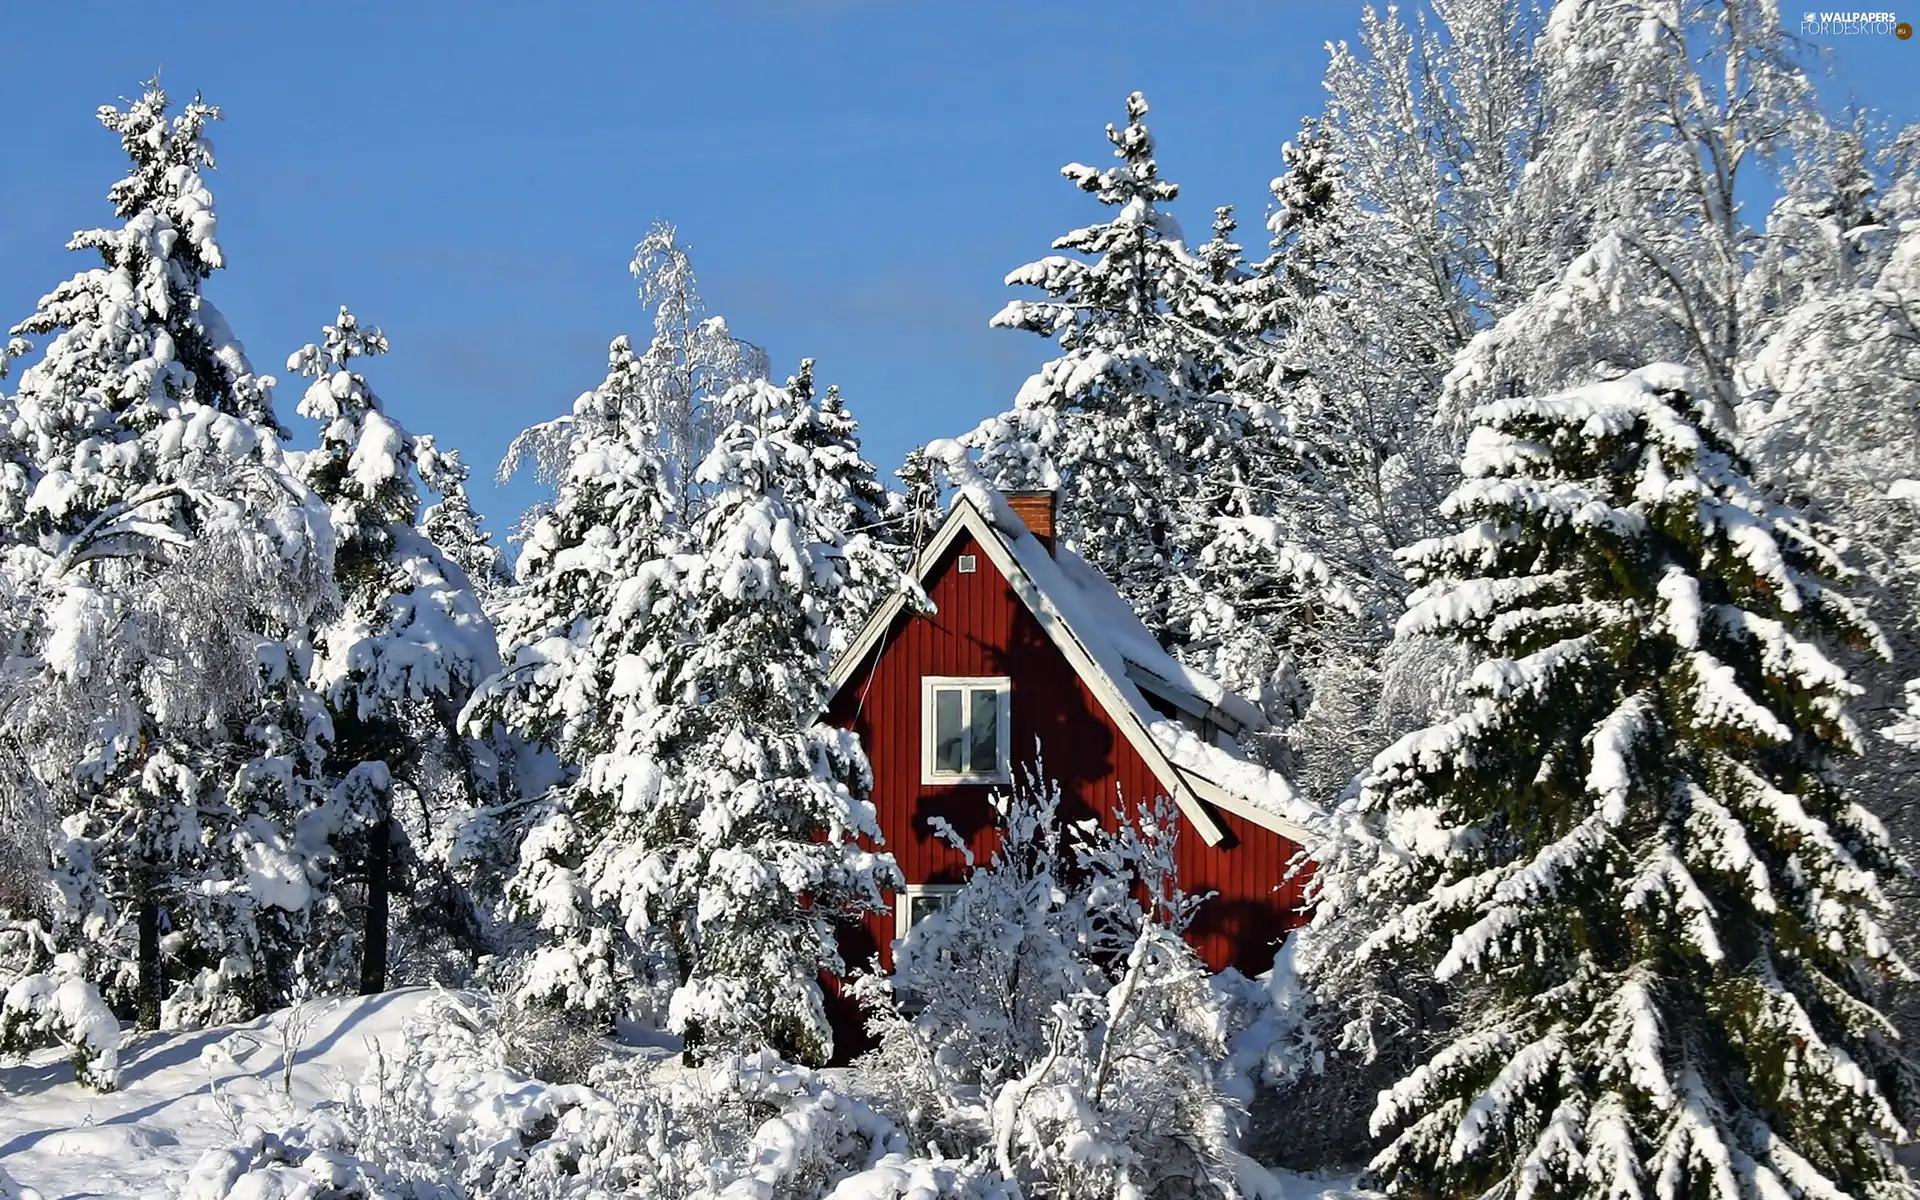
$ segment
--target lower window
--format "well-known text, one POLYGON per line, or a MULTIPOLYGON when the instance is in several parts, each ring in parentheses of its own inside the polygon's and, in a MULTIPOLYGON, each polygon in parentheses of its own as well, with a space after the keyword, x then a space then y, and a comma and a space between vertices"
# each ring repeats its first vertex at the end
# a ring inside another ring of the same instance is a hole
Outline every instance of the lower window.
POLYGON ((960 889, 960 885, 948 884, 909 884, 895 897, 896 938, 904 938, 912 928, 927 917, 945 909, 952 898, 960 889))

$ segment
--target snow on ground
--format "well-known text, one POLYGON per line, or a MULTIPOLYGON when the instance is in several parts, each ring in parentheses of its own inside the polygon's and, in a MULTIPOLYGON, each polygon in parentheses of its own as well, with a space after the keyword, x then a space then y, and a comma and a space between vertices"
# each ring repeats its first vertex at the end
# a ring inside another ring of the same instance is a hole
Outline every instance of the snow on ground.
POLYGON ((285 1014, 274 1014, 238 1026, 133 1036, 122 1050, 124 1070, 121 1090, 103 1095, 75 1085, 70 1060, 60 1049, 43 1051, 0 1069, 0 1200, 9 1200, 8 1176, 25 1200, 76 1200, 97 1197, 119 1200, 156 1200, 208 1149, 233 1142, 241 1115, 310 1104, 337 1095, 341 1081, 359 1078, 375 1041, 392 1055, 404 1021, 427 991, 407 988, 369 997, 309 1003, 312 1022, 293 1062, 290 1099, 281 1094, 284 1062, 278 1030, 285 1014))
MULTIPOLYGON (((361 1078, 376 1043, 389 1060, 397 1056, 403 1025, 429 990, 402 989, 370 997, 312 1002, 301 1011, 312 1017, 293 1057, 290 1091, 282 1092, 287 1077, 281 1039, 287 1010, 242 1024, 197 1031, 138 1035, 124 1046, 122 1089, 104 1095, 77 1086, 67 1054, 52 1048, 0 1066, 0 1200, 168 1200, 174 1187, 205 1151, 240 1141, 244 1124, 278 1129, 293 1124, 296 1112, 341 1095, 343 1085, 361 1078)), ((1269 1200, 1358 1200, 1371 1194, 1354 1190, 1350 1180, 1275 1172, 1269 1200)), ((674 1049, 657 1034, 623 1031, 626 1053, 669 1057, 674 1049)))

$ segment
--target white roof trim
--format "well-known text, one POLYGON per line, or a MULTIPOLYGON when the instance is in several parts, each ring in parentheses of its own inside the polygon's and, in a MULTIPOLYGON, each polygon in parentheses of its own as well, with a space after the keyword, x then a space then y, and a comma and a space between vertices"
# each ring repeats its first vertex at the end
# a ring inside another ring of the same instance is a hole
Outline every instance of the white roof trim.
POLYGON ((1304 848, 1312 845, 1313 833, 1307 827, 1280 815, 1251 804, 1236 793, 1195 772, 1176 766, 1175 770, 1195 793, 1206 802, 1292 840, 1304 848))
MULTIPOLYGON (((962 533, 971 533, 1093 695, 1209 846, 1221 844, 1227 833, 1207 807, 1209 803, 1305 846, 1309 832, 1298 824, 1254 804, 1203 777, 1175 766, 1151 735, 1137 709, 1120 689, 1136 687, 1132 679, 1114 680, 1078 638, 1064 616, 1018 562, 1006 541, 964 493, 955 502, 949 517, 917 559, 912 573, 921 582, 962 533)), ((895 592, 875 613, 829 672, 829 700, 848 684, 860 664, 875 650, 908 602, 905 592, 895 592)))
MULTIPOLYGON (((827 699, 831 700, 847 683, 853 672, 884 637, 892 622, 910 602, 906 590, 896 589, 875 612, 857 637, 833 665, 829 673, 827 699)), ((934 566, 961 533, 968 530, 969 526, 950 515, 915 561, 911 573, 916 580, 923 582, 934 566)), ((992 535, 975 534, 977 541, 998 545, 1000 540, 992 535)), ((986 529, 986 524, 970 503, 963 500, 962 504, 975 513, 979 528, 986 529)))
POLYGON ((1180 711, 1211 722, 1232 736, 1238 736, 1245 728, 1241 720, 1235 716, 1167 680, 1149 668, 1126 658, 1123 650, 1122 655, 1128 679, 1144 692, 1157 696, 1180 711))

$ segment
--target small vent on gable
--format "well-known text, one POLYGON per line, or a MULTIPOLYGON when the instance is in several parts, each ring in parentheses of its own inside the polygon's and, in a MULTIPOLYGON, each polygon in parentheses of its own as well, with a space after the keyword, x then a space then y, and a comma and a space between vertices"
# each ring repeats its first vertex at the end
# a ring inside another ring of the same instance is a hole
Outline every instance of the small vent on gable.
POLYGON ((966 574, 975 573, 977 568, 976 555, 958 555, 957 564, 957 572, 966 574))

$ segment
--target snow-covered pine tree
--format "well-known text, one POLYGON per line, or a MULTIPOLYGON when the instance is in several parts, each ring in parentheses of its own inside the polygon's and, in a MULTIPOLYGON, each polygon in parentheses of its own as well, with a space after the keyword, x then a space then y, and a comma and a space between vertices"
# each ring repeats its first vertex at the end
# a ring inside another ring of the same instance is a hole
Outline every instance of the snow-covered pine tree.
POLYGON ((802 397, 758 380, 725 400, 743 418, 724 433, 699 474, 715 498, 693 527, 680 560, 657 559, 617 585, 609 628, 582 658, 605 665, 608 693, 632 718, 600 724, 576 752, 582 771, 527 837, 517 889, 542 906, 542 924, 556 935, 535 989, 574 1007, 611 1007, 650 951, 662 955, 672 983, 667 1021, 693 1048, 777 1046, 816 1059, 832 1048, 817 976, 840 967, 833 927, 848 912, 879 909, 895 875, 890 858, 861 849, 854 837, 878 838, 864 756, 852 735, 814 722, 823 701, 830 622, 844 585, 840 536, 815 524, 808 509, 827 467, 790 435, 802 397))
MULTIPOLYGON (((423 866, 417 847, 447 815, 433 794, 438 783, 459 779, 457 810, 484 800, 476 752, 459 734, 455 719, 477 684, 499 671, 494 633, 465 574, 419 529, 421 444, 390 416, 353 361, 388 351, 387 339, 343 307, 319 344, 309 344, 289 357, 288 368, 312 379, 297 411, 320 424, 320 446, 302 457, 303 476, 329 507, 336 540, 334 565, 341 607, 318 632, 312 682, 331 710, 333 730, 325 766, 331 797, 325 822, 337 856, 331 886, 351 885, 358 894, 360 920, 325 940, 335 958, 357 953, 357 985, 364 995, 387 988, 391 902, 410 893, 423 866)), ((413 911, 403 925, 420 930, 427 915, 413 911)), ((329 973, 344 982, 344 961, 329 973)))
POLYGON ((996 327, 1020 329, 1058 340, 1062 353, 1023 384, 1012 411, 984 423, 965 440, 980 451, 980 469, 1000 488, 1059 487, 1059 535, 1111 579, 1156 635, 1168 629, 1165 580, 1205 538, 1205 516, 1196 512, 1196 485, 1212 448, 1227 437, 1233 406, 1219 391, 1224 379, 1220 364, 1206 353, 1206 339, 1169 315, 1177 296, 1186 302, 1208 282, 1207 267, 1186 251, 1178 225, 1160 206, 1176 197, 1178 186, 1159 178, 1144 96, 1134 92, 1127 100, 1127 125, 1106 129, 1118 163, 1105 169, 1074 163, 1062 169, 1067 178, 1113 211, 1110 220, 1068 233, 1052 244, 1081 256, 1053 255, 1020 268, 1006 278, 1008 285, 1037 287, 1047 298, 1011 301, 992 319, 996 327))
POLYGON ((937 462, 922 446, 908 451, 895 475, 901 481, 902 490, 889 493, 889 519, 900 543, 904 548, 903 563, 910 566, 910 558, 924 548, 943 518, 943 510, 937 462))
POLYGON ((831 385, 815 400, 812 359, 805 359, 785 389, 789 397, 787 437, 806 455, 808 492, 789 497, 806 515, 819 539, 839 547, 843 579, 830 623, 829 659, 846 648, 864 625, 867 617, 900 585, 914 546, 903 535, 905 523, 891 518, 892 503, 874 468, 861 454, 857 424, 837 386, 831 385))
POLYGON ((422 510, 417 529, 463 570, 482 606, 514 583, 511 565, 502 549, 493 543, 492 534, 482 527, 482 517, 473 507, 467 488, 470 470, 456 449, 441 449, 433 435, 422 434, 415 438, 416 466, 422 483, 438 498, 422 510))
POLYGON ((1417 590, 1398 632, 1453 638, 1479 657, 1460 716, 1408 736, 1380 755, 1320 865, 1310 969, 1324 988, 1365 970, 1427 971, 1465 998, 1438 1051, 1379 1097, 1372 1123, 1385 1144, 1372 1167, 1390 1191, 1411 1194, 1600 1197, 1907 1196, 1906 1179, 1887 1148, 1902 1133, 1887 1096, 1899 1070, 1888 1024, 1863 997, 1874 975, 1907 973, 1878 922, 1884 904, 1876 874, 1896 861, 1880 822, 1837 792, 1829 768, 1860 739, 1845 710, 1854 688, 1820 648, 1823 637, 1872 642, 1876 631, 1827 583, 1845 568, 1802 516, 1767 499, 1747 475, 1712 387, 1674 366, 1655 365, 1568 393, 1483 403, 1447 512, 1462 528, 1404 553, 1417 590))
POLYGON ((1165 207, 1178 189, 1159 177, 1144 97, 1129 97, 1127 127, 1107 131, 1120 163, 1104 170, 1073 163, 1063 172, 1115 211, 1109 221, 1067 234, 1053 244, 1078 256, 1051 256, 1010 274, 1007 283, 1039 287, 1047 299, 1011 301, 993 321, 1058 339, 1063 354, 1026 382, 1013 410, 985 422, 966 438, 988 480, 1000 488, 1058 488, 1061 536, 1112 580, 1150 629, 1176 656, 1261 702, 1278 727, 1303 705, 1298 663, 1330 603, 1350 624, 1354 598, 1314 548, 1300 498, 1320 495, 1309 481, 1265 319, 1274 285, 1243 265, 1231 209, 1216 209, 1211 239, 1190 251, 1165 207))
MULTIPOLYGON (((654 674, 677 635, 666 600, 678 585, 680 518, 656 429, 643 421, 643 367, 624 335, 611 342, 604 382, 577 399, 566 421, 568 453, 554 502, 528 527, 513 589, 505 594, 497 615, 506 670, 483 686, 469 709, 467 725, 477 733, 498 723, 578 769, 648 736, 653 727, 654 674)), ((593 855, 604 846, 604 824, 622 811, 595 798, 588 778, 569 776, 553 788, 477 813, 454 857, 463 875, 482 891, 491 876, 507 876, 505 909, 533 928, 523 992, 526 998, 609 1017, 641 1007, 661 970, 661 946, 644 928, 603 917, 611 900, 593 855)))
POLYGON ((40 358, 22 373, 17 394, 1 399, 0 541, 10 593, 10 646, 0 684, 0 722, 12 735, 0 774, 33 796, 50 827, 52 888, 44 893, 48 933, 70 976, 96 985, 143 1026, 244 1015, 271 1004, 291 986, 306 939, 314 849, 299 836, 296 817, 313 806, 327 714, 305 685, 305 630, 331 590, 331 536, 326 515, 279 452, 268 379, 256 374, 201 284, 224 263, 203 171, 213 163, 204 128, 219 112, 195 99, 175 116, 156 82, 124 109, 101 108, 100 121, 119 136, 132 168, 108 193, 121 225, 77 233, 69 247, 98 253, 103 263, 59 285, 13 333, 9 358, 30 355, 32 338, 51 335, 40 358))
POLYGON ((820 494, 819 475, 835 468, 789 436, 803 398, 762 381, 741 386, 728 406, 744 416, 722 435, 699 473, 716 497, 693 532, 695 559, 678 593, 686 639, 663 664, 659 730, 638 775, 655 790, 640 838, 638 899, 670 933, 682 980, 670 1003, 670 1023, 693 1042, 738 1047, 772 1045, 824 1062, 833 1047, 818 980, 822 971, 843 971, 834 927, 847 916, 885 910, 884 890, 899 886, 891 856, 863 849, 854 839, 882 840, 868 792, 872 777, 857 736, 821 723, 832 620, 846 586, 844 537, 818 524, 809 530, 804 496, 820 494))

